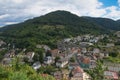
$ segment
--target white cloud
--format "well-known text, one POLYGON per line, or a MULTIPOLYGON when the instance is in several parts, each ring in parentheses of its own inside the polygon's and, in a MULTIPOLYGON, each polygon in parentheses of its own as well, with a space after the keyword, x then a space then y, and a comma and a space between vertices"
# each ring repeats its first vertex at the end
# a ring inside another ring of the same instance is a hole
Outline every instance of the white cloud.
POLYGON ((10 16, 9 14, 2 14, 4 15, 0 15, 0 19, 3 19, 10 16))
MULTIPOLYGON (((104 4, 98 0, 0 0, 0 9, 1 7, 0 14, 0 19, 4 19, 2 21, 4 20, 4 22, 8 22, 8 20, 9 18, 9 23, 12 19, 12 22, 16 22, 17 20, 17 22, 22 21, 26 19, 38 16, 43 15, 49 12, 57 10, 66 10, 76 14, 80 16, 84 16, 101 17, 106 17, 114 19, 116 19, 120 18, 119 15, 120 15, 120 11, 119 7, 115 6, 111 6, 106 8, 102 6, 104 5, 104 4), (5 21, 6 19, 7 21, 5 21)), ((120 4, 120 0, 118 0, 119 5, 120 4)))
POLYGON ((14 2, 15 3, 19 3, 17 4, 22 3, 23 3, 24 0, 10 0, 14 2))
POLYGON ((17 24, 19 22, 6 22, 5 25, 17 24))
POLYGON ((47 0, 43 0, 41 1, 37 1, 39 2, 35 3, 32 5, 27 6, 27 7, 24 12, 28 13, 26 14, 35 15, 33 16, 43 14, 53 11, 58 10, 65 10, 70 11, 79 15, 83 15, 94 16, 101 16, 107 12, 103 9, 100 7, 103 5, 100 1, 99 3, 98 0, 67 0, 69 1, 65 0, 67 1, 61 0, 50 0, 52 1, 47 0))
POLYGON ((105 9, 109 12, 104 16, 109 18, 116 19, 114 20, 120 19, 120 9, 119 8, 115 6, 110 6, 112 7, 108 7, 105 9))

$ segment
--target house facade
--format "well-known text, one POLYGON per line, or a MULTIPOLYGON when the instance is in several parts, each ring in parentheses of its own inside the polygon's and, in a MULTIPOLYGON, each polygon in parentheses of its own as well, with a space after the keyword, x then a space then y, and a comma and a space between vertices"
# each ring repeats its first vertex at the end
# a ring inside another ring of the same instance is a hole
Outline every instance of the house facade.
POLYGON ((105 79, 110 80, 118 80, 118 74, 116 72, 112 71, 104 71, 104 73, 105 79))
POLYGON ((78 66, 72 70, 72 76, 70 80, 91 80, 89 75, 85 72, 84 73, 83 69, 78 66))

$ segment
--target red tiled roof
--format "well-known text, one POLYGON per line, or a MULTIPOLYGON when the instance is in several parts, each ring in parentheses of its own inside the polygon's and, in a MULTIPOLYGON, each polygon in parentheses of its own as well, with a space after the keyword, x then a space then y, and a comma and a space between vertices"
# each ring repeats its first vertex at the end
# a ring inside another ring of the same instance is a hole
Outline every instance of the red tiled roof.
POLYGON ((113 73, 113 78, 116 79, 118 79, 118 76, 116 72, 113 73))
POLYGON ((48 75, 48 74, 39 74, 43 77, 49 76, 48 75))
POLYGON ((83 69, 78 66, 72 71, 75 73, 83 73, 84 72, 83 69))
POLYGON ((90 59, 88 58, 84 58, 83 61, 83 63, 88 64, 90 63, 90 59))
POLYGON ((52 55, 53 56, 55 57, 58 56, 59 50, 57 49, 53 49, 55 50, 49 50, 49 51, 52 55))
POLYGON ((53 49, 55 50, 50 50, 51 53, 58 53, 59 50, 57 49, 53 49))
POLYGON ((81 52, 80 48, 79 50, 78 48, 78 53, 81 52))

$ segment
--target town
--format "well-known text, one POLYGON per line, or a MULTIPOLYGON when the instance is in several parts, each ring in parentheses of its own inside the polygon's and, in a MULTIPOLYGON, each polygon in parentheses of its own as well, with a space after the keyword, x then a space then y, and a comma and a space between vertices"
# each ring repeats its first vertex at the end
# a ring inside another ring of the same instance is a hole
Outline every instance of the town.
MULTIPOLYGON (((47 45, 45 44, 37 44, 35 48, 36 50, 34 51, 30 49, 25 49, 27 48, 22 49, 16 48, 14 44, 4 42, 3 40, 0 40, 0 58, 1 64, 7 66, 11 66, 13 61, 17 58, 19 58, 20 65, 21 64, 27 64, 31 66, 34 70, 45 75, 50 74, 48 75, 52 75, 56 80, 94 80, 96 76, 103 78, 105 79, 103 80, 119 80, 120 78, 120 33, 119 31, 111 35, 104 34, 102 35, 92 35, 90 34, 80 35, 76 37, 67 38, 60 40, 59 39, 57 43, 56 41, 57 48, 53 49, 47 45), (97 71, 96 72, 96 73, 93 72, 97 71), (103 70, 103 74, 102 72, 103 70)), ((100 78, 96 79, 97 80, 100 78)))

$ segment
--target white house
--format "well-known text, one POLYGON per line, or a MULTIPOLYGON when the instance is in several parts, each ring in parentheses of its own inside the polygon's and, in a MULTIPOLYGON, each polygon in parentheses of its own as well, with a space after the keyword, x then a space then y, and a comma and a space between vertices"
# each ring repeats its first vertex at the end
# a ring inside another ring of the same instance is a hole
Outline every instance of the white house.
POLYGON ((53 62, 52 57, 49 56, 45 58, 44 61, 45 64, 51 64, 53 62))
POLYGON ((111 71, 104 71, 104 75, 107 80, 118 80, 118 76, 117 72, 111 71))
POLYGON ((92 69, 96 67, 96 61, 94 60, 90 60, 90 63, 89 68, 92 69))
POLYGON ((41 65, 39 61, 36 62, 32 65, 33 69, 37 70, 38 69, 42 66, 41 65))
POLYGON ((96 48, 94 48, 93 51, 94 55, 96 53, 100 53, 100 49, 96 48))
POLYGON ((113 43, 107 43, 106 47, 114 47, 116 45, 113 43))
POLYGON ((86 48, 82 48, 81 52, 84 53, 88 52, 87 51, 87 49, 86 48))
POLYGON ((108 68, 108 70, 118 72, 120 71, 120 64, 118 63, 106 62, 104 62, 104 66, 108 68))
POLYGON ((29 60, 29 62, 32 62, 33 60, 33 58, 35 54, 34 52, 28 52, 26 55, 26 56, 29 60))
POLYGON ((97 43, 99 41, 96 39, 90 39, 89 42, 93 43, 97 43))
POLYGON ((51 48, 50 47, 46 45, 42 45, 38 44, 37 46, 36 44, 36 48, 42 48, 46 51, 51 50, 51 48))

